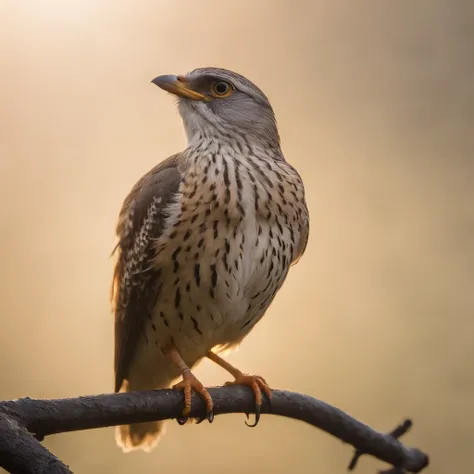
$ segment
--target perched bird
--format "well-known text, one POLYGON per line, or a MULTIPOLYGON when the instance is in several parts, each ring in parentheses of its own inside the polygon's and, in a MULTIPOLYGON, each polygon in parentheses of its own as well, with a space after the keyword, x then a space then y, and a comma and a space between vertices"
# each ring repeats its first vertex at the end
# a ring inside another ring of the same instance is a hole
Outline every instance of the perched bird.
MULTIPOLYGON (((115 391, 125 391, 167 388, 181 375, 183 380, 172 387, 185 391, 184 417, 190 413, 192 389, 206 400, 208 420, 212 421, 213 402, 208 392, 192 373, 191 368, 205 356, 227 370, 234 378, 232 383, 249 385, 255 393, 257 415, 262 401, 262 391, 271 398, 271 390, 262 377, 247 375, 232 366, 218 355, 220 351, 239 344, 262 317, 285 280, 290 267, 305 251, 309 230, 309 220, 302 181, 298 173, 284 158, 274 113, 269 101, 262 91, 245 77, 228 70, 216 68, 199 68, 183 76, 168 75, 156 77, 152 83, 176 96, 188 141, 187 149, 159 163, 139 180, 126 198, 120 211, 117 228, 118 243, 115 252, 117 256, 112 288, 112 298, 115 315, 115 391)), ((126 452, 138 448, 148 451, 155 445, 163 428, 163 421, 120 426, 117 430, 117 442, 126 452)))

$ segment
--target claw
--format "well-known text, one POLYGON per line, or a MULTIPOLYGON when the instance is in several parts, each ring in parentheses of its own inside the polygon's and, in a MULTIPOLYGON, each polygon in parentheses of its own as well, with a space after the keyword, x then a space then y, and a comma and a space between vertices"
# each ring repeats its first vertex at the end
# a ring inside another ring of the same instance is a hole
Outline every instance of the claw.
POLYGON ((199 424, 203 422, 203 421, 207 419, 209 423, 212 423, 214 420, 214 414, 213 410, 210 410, 209 412, 208 410, 205 417, 199 417, 201 418, 197 419, 196 424, 199 424))
POLYGON ((247 421, 245 421, 246 426, 250 427, 252 428, 257 426, 259 422, 260 418, 261 405, 260 404, 256 404, 255 415, 255 422, 252 424, 247 423, 247 421))
MULTIPOLYGON (((253 376, 242 374, 236 377, 234 382, 228 382, 224 385, 245 385, 250 387, 253 391, 255 395, 255 401, 256 405, 255 410, 255 421, 253 424, 245 423, 248 427, 256 427, 259 422, 261 413, 262 397, 262 391, 269 401, 272 395, 271 390, 264 378, 260 376, 253 376)), ((246 414, 247 419, 249 419, 248 412, 246 414)))
POLYGON ((188 417, 177 417, 176 420, 179 425, 182 426, 188 421, 188 417))

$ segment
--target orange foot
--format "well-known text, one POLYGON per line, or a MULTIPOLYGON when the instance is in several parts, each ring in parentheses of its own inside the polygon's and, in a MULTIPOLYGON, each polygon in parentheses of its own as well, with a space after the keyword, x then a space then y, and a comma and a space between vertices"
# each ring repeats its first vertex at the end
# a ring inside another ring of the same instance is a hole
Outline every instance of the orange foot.
POLYGON ((180 355, 179 351, 172 343, 163 348, 163 354, 167 356, 179 369, 183 377, 182 381, 174 385, 172 389, 182 390, 184 391, 185 401, 185 407, 183 411, 183 418, 178 418, 177 420, 180 425, 185 424, 191 409, 191 400, 192 390, 193 390, 202 396, 206 403, 206 418, 211 424, 214 418, 213 407, 214 404, 210 395, 199 380, 195 377, 180 355))
POLYGON ((258 423, 260 418, 260 414, 262 402, 262 389, 265 394, 270 401, 272 397, 272 393, 269 386, 263 377, 259 376, 240 373, 240 374, 235 375, 235 380, 231 382, 228 382, 224 385, 245 385, 251 387, 255 395, 256 409, 255 411, 256 415, 254 424, 248 424, 246 421, 246 425, 250 427, 255 427, 258 423))
POLYGON ((209 422, 212 423, 214 416, 213 409, 214 403, 208 391, 196 377, 192 373, 189 369, 183 371, 183 380, 172 387, 173 389, 182 390, 184 391, 185 402, 185 406, 182 413, 184 417, 177 420, 180 425, 185 424, 188 419, 188 416, 191 410, 191 400, 192 390, 193 390, 202 396, 206 404, 206 417, 209 422))

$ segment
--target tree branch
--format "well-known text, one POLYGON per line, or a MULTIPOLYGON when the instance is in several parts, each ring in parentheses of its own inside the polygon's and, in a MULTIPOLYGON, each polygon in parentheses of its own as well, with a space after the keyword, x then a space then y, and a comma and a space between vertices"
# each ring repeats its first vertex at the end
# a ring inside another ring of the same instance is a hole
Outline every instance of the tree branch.
MULTIPOLYGON (((0 466, 18 473, 70 473, 69 469, 44 448, 30 433, 40 440, 45 436, 57 433, 180 417, 183 406, 183 394, 174 390, 164 390, 101 395, 52 400, 34 400, 29 398, 0 402, 0 466), (50 463, 47 470, 40 470, 46 462, 50 463), (21 458, 21 464, 15 464, 17 458, 21 458)), ((303 421, 321 429, 356 448, 355 460, 362 454, 369 454, 389 464, 400 472, 419 472, 429 464, 428 456, 417 449, 405 447, 396 438, 411 426, 405 424, 388 434, 379 433, 340 410, 310 396, 274 389, 271 403, 265 400, 260 413, 269 413, 303 421)), ((214 415, 230 413, 254 413, 254 394, 248 387, 231 386, 208 389, 214 401, 214 415)), ((205 413, 205 403, 197 396, 193 394, 191 417, 201 418, 205 413)))
POLYGON ((64 474, 71 473, 67 466, 60 461, 53 455, 30 433, 14 419, 0 412, 0 466, 4 468, 9 472, 21 474, 28 473, 34 474, 39 473, 64 474))

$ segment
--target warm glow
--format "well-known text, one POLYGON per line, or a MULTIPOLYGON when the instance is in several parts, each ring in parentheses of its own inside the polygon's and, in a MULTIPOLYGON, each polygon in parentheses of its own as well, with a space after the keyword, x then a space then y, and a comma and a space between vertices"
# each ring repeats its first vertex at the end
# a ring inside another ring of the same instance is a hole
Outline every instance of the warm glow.
MULTIPOLYGON (((0 3, 0 60, 2 75, 0 118, 0 249, 2 281, 0 287, 0 398, 57 397, 106 392, 113 390, 113 322, 109 302, 115 222, 122 200, 136 180, 157 162, 182 149, 186 141, 173 99, 149 83, 158 74, 179 74, 202 65, 230 67, 254 80, 268 95, 276 112, 285 153, 304 178, 312 221, 309 247, 265 317, 229 360, 245 371, 261 374, 273 387, 305 392, 332 403, 384 432, 408 415, 416 421, 407 441, 433 455, 432 474, 468 472, 474 436, 470 409, 474 395, 473 221, 474 148, 472 134, 474 66, 472 59, 473 31, 466 8, 443 6, 443 2, 355 2, 244 0, 238 2, 129 0, 10 0, 0 3)), ((48 437, 45 443, 77 473, 188 472, 195 474, 272 472, 306 474, 343 472, 352 454, 348 446, 294 421, 263 416, 258 429, 246 429, 243 416, 234 415, 183 428, 172 422, 161 445, 150 455, 124 455, 115 445, 113 428, 48 437)), ((226 372, 206 362, 196 370, 204 384, 217 385, 229 380, 226 372)), ((375 472, 384 466, 363 458, 359 472, 375 472)))

